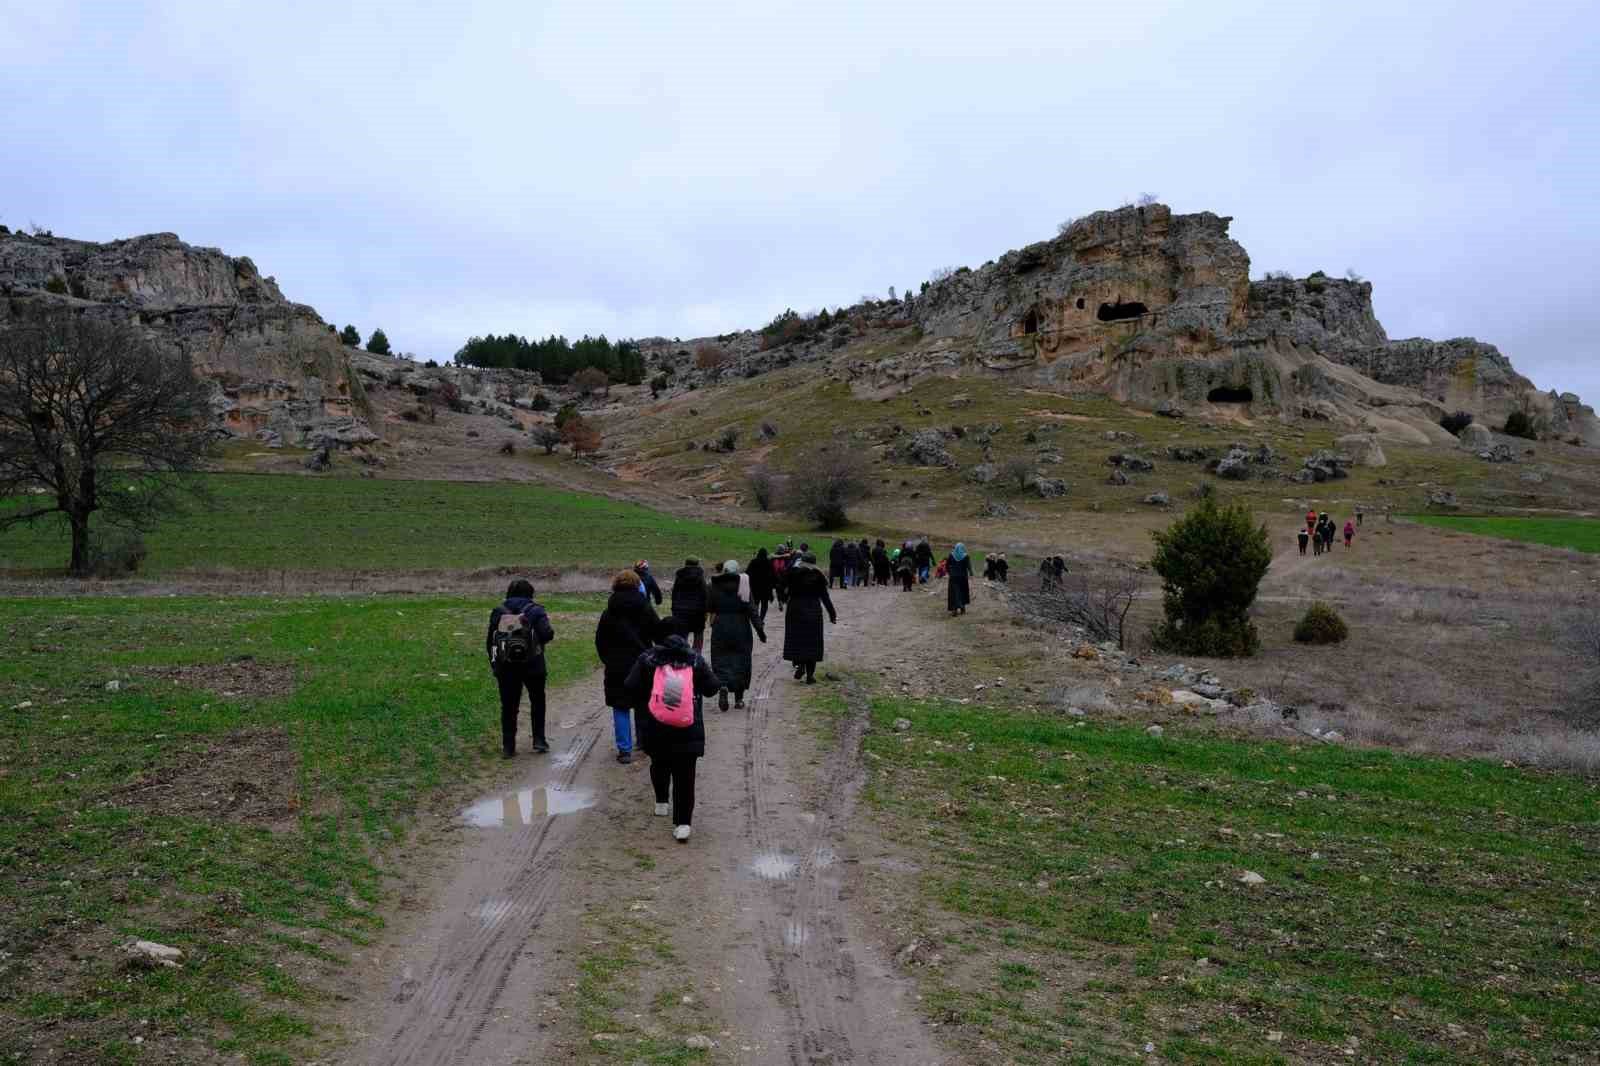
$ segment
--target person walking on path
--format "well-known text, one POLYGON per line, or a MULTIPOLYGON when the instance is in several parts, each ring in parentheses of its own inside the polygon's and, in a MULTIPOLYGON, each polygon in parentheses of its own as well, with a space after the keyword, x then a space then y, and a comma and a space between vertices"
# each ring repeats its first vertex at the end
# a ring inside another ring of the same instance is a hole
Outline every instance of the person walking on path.
POLYGON ((689 557, 677 572, 671 592, 671 614, 679 629, 690 641, 697 654, 702 650, 708 597, 708 587, 706 577, 697 557, 689 557))
POLYGON ((1303 528, 1298 528, 1296 532, 1298 543, 1299 556, 1305 556, 1307 553, 1307 548, 1310 537, 1309 532, 1303 528))
POLYGON ((1314 533, 1318 518, 1316 510, 1312 509, 1307 511, 1306 518, 1306 527, 1309 533, 1314 533))
POLYGON ((997 576, 1000 583, 1008 583, 1009 563, 1005 552, 1001 552, 998 556, 996 567, 997 576))
POLYGON ((1355 522, 1357 527, 1361 527, 1364 523, 1364 506, 1358 503, 1355 508, 1355 522))
POLYGON ((790 607, 784 635, 784 659, 794 664, 794 678, 815 684, 815 666, 824 659, 824 634, 822 621, 824 609, 830 624, 837 624, 837 613, 829 595, 830 584, 816 567, 815 556, 808 553, 800 564, 792 569, 789 588, 790 607))
POLYGON ((776 575, 772 560, 768 555, 767 551, 764 547, 759 549, 747 568, 750 585, 751 600, 757 618, 764 622, 774 594, 776 575))
POLYGON ((835 581, 839 582, 839 588, 844 587, 846 561, 844 544, 840 539, 834 539, 829 551, 829 563, 828 586, 832 590, 835 581))
POLYGON ((752 672, 753 633, 764 644, 767 638, 761 621, 752 605, 738 595, 740 575, 737 561, 729 560, 723 564, 722 573, 712 579, 709 606, 711 636, 710 641, 712 667, 720 684, 719 709, 728 710, 728 691, 733 692, 735 707, 744 708, 744 692, 751 686, 752 672))
POLYGON ((844 575, 843 588, 849 588, 855 587, 860 566, 859 549, 855 541, 846 541, 844 547, 844 575))
POLYGON ((516 752, 516 738, 522 691, 528 692, 533 752, 544 753, 549 751, 546 733, 546 688, 547 672, 544 649, 556 636, 545 608, 534 601, 534 589, 530 581, 520 578, 510 583, 503 603, 490 611, 486 647, 491 670, 495 676, 500 697, 503 756, 510 759, 516 752))
POLYGON ((1352 521, 1347 519, 1343 530, 1344 540, 1347 550, 1351 548, 1354 535, 1356 530, 1355 525, 1352 521))
POLYGON ((857 545, 858 564, 856 574, 856 585, 862 587, 867 587, 871 585, 873 580, 872 559, 872 546, 867 538, 863 537, 857 545))
POLYGON ((947 580, 947 607, 952 617, 963 615, 971 599, 970 581, 972 573, 972 562, 963 543, 958 542, 944 562, 945 573, 947 580))
POLYGON ((640 595, 641 585, 637 571, 625 570, 613 575, 611 595, 597 625, 594 638, 596 650, 604 669, 604 700, 613 713, 614 738, 618 761, 625 764, 631 762, 633 749, 632 708, 637 705, 627 687, 627 679, 637 659, 651 647, 664 630, 661 621, 647 599, 640 595))
POLYGON ((683 636, 674 632, 639 656, 625 681, 637 709, 641 746, 650 758, 650 778, 654 793, 656 816, 672 818, 675 839, 683 844, 690 838, 695 797, 696 761, 705 754, 706 739, 703 706, 704 698, 718 689, 716 677, 703 658, 693 650, 683 636), (692 717, 687 725, 672 725, 656 716, 657 692, 665 709, 687 702, 692 706, 692 717))
POLYGON ((889 554, 884 541, 880 538, 876 542, 872 551, 872 570, 875 584, 880 587, 887 587, 890 583, 892 568, 889 554))
POLYGON ((647 560, 640 560, 633 568, 635 572, 641 579, 641 593, 648 599, 653 600, 654 605, 658 607, 662 605, 664 597, 660 587, 653 575, 647 560))
POLYGON ((929 579, 933 564, 933 552, 927 537, 921 537, 914 549, 914 555, 917 568, 919 584, 925 584, 929 579))
POLYGON ((915 581, 915 563, 913 550, 908 546, 897 550, 894 562, 896 579, 901 584, 903 592, 912 592, 915 581))

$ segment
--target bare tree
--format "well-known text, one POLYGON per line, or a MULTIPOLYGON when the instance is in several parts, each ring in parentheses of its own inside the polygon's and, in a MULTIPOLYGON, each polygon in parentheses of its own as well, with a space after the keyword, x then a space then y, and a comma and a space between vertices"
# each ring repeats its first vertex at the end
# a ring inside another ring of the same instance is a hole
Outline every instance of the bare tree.
POLYGON ((21 497, 21 505, 0 514, 0 530, 55 514, 63 515, 71 534, 70 572, 86 574, 92 566, 90 528, 94 514, 102 511, 113 524, 142 531, 179 508, 182 495, 203 495, 193 477, 215 433, 209 427, 208 387, 195 376, 187 359, 159 352, 130 327, 66 312, 28 319, 0 335, 0 497, 21 497))
POLYGON ((586 367, 575 374, 572 379, 573 386, 584 396, 590 396, 596 393, 603 393, 608 395, 611 382, 605 371, 594 367, 586 367))
POLYGON ((561 438, 572 450, 574 457, 580 457, 586 453, 591 454, 599 450, 602 443, 602 436, 599 430, 590 425, 580 416, 575 415, 563 424, 560 431, 561 438))
POLYGON ((1058 236, 1062 236, 1066 234, 1078 220, 1076 216, 1069 216, 1057 224, 1057 232, 1058 236))
POLYGON ((1141 207, 1147 207, 1158 203, 1158 194, 1150 192, 1142 192, 1137 199, 1137 205, 1141 207))
POLYGON ((813 453, 799 463, 789 478, 787 496, 789 509, 805 516, 823 530, 836 530, 848 524, 848 506, 870 495, 870 485, 860 471, 860 464, 856 457, 841 451, 823 449, 813 453))
POLYGON ((752 469, 748 476, 748 484, 753 497, 759 509, 764 512, 770 511, 778 496, 779 480, 776 474, 766 466, 762 465, 752 469))
POLYGON ((1024 614, 1048 621, 1078 626, 1097 641, 1115 641, 1120 649, 1125 647, 1128 615, 1141 596, 1142 584, 1136 572, 1119 568, 1070 574, 1060 585, 1036 591, 1014 593, 1013 602, 1024 614))
POLYGON ((1006 461, 1002 468, 1002 477, 1014 483, 1019 491, 1026 491, 1033 483, 1037 475, 1037 471, 1034 462, 1026 457, 1017 457, 1006 461))

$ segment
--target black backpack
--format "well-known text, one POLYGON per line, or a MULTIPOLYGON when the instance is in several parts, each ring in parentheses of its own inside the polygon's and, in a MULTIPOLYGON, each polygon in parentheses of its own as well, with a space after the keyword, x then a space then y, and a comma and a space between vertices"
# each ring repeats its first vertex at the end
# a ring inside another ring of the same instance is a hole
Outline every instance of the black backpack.
POLYGON ((500 616, 495 630, 492 647, 492 661, 495 666, 518 666, 527 664, 542 656, 543 646, 532 631, 528 613, 515 613, 508 611, 500 616))

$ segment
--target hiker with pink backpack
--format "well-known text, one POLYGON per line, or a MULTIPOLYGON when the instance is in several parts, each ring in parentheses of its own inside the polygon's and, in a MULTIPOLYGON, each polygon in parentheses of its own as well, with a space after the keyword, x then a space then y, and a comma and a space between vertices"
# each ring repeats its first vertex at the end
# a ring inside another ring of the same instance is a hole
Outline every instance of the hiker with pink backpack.
POLYGON ((627 679, 627 688, 639 710, 636 717, 640 745, 650 758, 650 775, 655 797, 655 815, 672 817, 675 839, 684 843, 690 838, 694 798, 696 762, 705 752, 704 700, 720 692, 718 679, 702 656, 695 652, 681 632, 674 632, 639 656, 627 679))

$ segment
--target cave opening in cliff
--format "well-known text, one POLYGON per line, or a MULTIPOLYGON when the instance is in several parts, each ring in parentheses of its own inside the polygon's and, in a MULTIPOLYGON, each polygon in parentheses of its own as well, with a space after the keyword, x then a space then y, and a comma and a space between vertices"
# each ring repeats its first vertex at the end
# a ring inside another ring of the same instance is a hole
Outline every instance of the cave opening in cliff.
POLYGON ((1039 327, 1039 314, 1037 308, 1031 308, 1024 317, 1022 323, 1022 330, 1025 335, 1038 333, 1039 327))
POLYGON ((1075 305, 1078 310, 1082 310, 1085 309, 1085 298, 1079 297, 1076 301, 1075 305))
POLYGON ((1115 321, 1135 318, 1145 315, 1148 310, 1144 303, 1136 301, 1124 303, 1120 301, 1113 303, 1102 303, 1099 308, 1097 316, 1100 321, 1115 321))
POLYGON ((1253 403, 1253 394, 1251 388, 1247 386, 1220 386, 1210 390, 1207 396, 1208 403, 1253 403))

